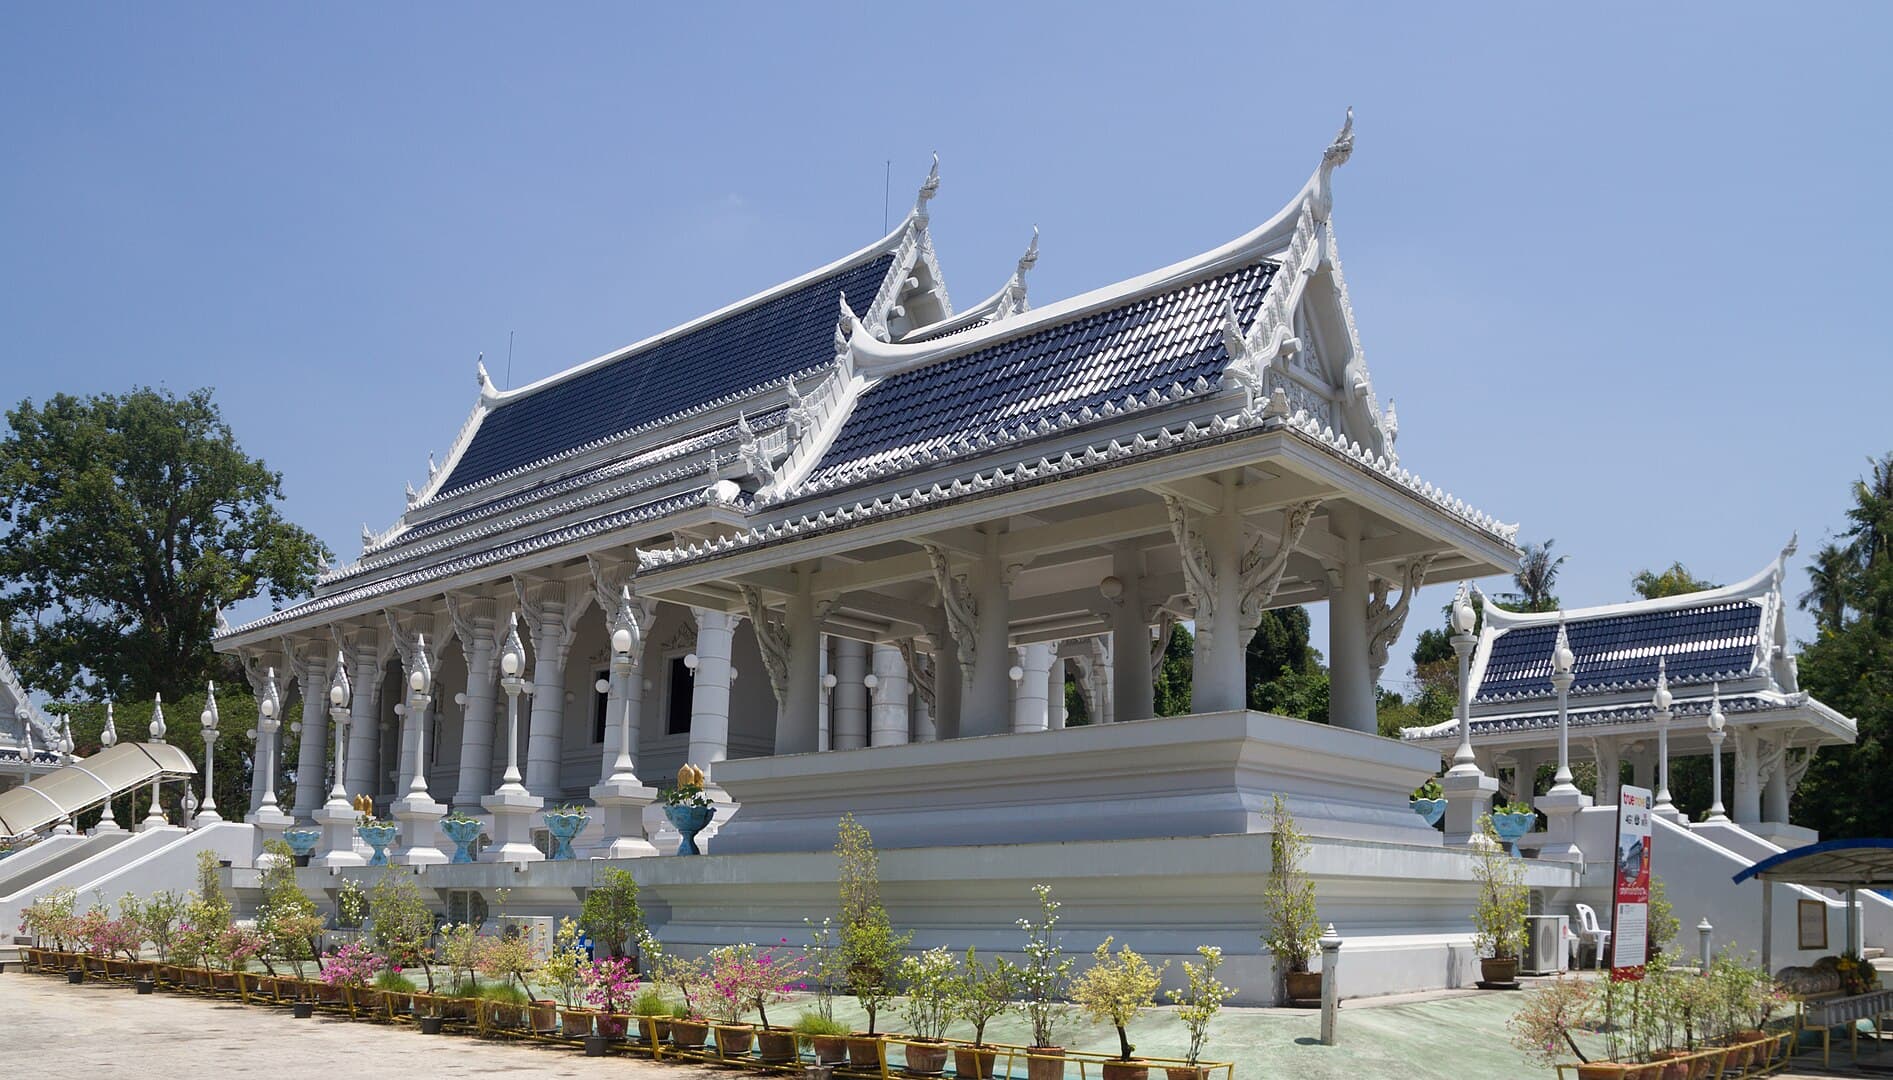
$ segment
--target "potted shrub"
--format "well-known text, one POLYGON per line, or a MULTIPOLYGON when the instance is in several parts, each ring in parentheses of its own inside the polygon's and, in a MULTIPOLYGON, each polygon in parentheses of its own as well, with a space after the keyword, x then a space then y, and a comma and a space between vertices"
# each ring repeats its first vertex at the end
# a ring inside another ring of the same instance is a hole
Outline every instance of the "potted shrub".
POLYGON ((629 1013, 640 1020, 637 1037, 641 1040, 649 1039, 652 1044, 664 1042, 669 1036, 670 1005, 655 986, 645 986, 637 992, 629 1006, 629 1013))
POLYGON ((1514 858, 1519 855, 1517 841, 1534 828, 1537 820, 1536 811, 1524 802, 1502 803, 1494 808, 1489 817, 1497 840, 1505 845, 1514 858))
POLYGON ((432 972, 432 943, 435 932, 434 916, 413 876, 399 871, 384 872, 368 894, 369 942, 386 958, 389 968, 398 971, 418 964, 423 971, 427 994, 432 994, 436 988, 432 972))
POLYGON ((456 864, 473 862, 472 846, 482 834, 484 826, 480 820, 457 808, 440 822, 443 833, 456 845, 449 862, 456 864))
POLYGON ((1551 1069, 1566 1058, 1567 1051, 1583 1065, 1591 1063, 1573 1037, 1573 1032, 1588 1029, 1594 1024, 1599 1004, 1595 982, 1566 974, 1538 985, 1527 992, 1519 1009, 1508 1022, 1512 1045, 1537 1064, 1551 1069))
POLYGON ((172 966, 174 945, 185 908, 185 899, 173 890, 163 890, 152 894, 139 904, 137 914, 141 935, 151 944, 156 956, 153 972, 154 982, 159 975, 167 975, 175 980, 175 970, 172 966))
POLYGON ((1069 1009, 1064 1000, 1070 980, 1072 961, 1064 955, 1056 930, 1061 904, 1052 898, 1052 888, 1041 882, 1033 887, 1040 906, 1038 919, 1020 918, 1017 923, 1026 936, 1025 963, 1019 967, 1017 980, 1022 999, 1018 1005, 1031 1027, 1032 1041, 1027 1054, 1028 1080, 1062 1080, 1064 1073, 1064 1049, 1054 1041, 1056 1028, 1068 1017, 1069 1009))
POLYGON ((755 946, 748 944, 738 944, 712 949, 708 955, 709 973, 706 1006, 716 1022, 715 1037, 718 1054, 726 1058, 747 1057, 754 1042, 755 1027, 741 1022, 750 1004, 750 989, 755 983, 755 946))
POLYGON ((767 949, 757 953, 746 990, 750 1008, 757 1012, 760 1027, 756 1034, 759 1058, 766 1064, 783 1064, 796 1060, 796 1047, 793 1034, 773 1026, 767 1015, 767 1006, 788 1002, 791 992, 804 985, 807 978, 807 967, 799 958, 776 949, 767 949))
MULTIPOLYGON (((593 939, 594 950, 612 958, 626 957, 626 943, 643 943, 648 937, 639 901, 639 890, 633 874, 615 867, 601 867, 597 872, 594 885, 586 892, 578 919, 578 926, 593 939)), ((643 968, 633 949, 633 972, 641 973, 643 968)))
MULTIPOLYGON (((263 897, 257 908, 256 925, 265 945, 260 955, 267 969, 274 975, 276 962, 284 963, 294 976, 286 987, 279 981, 277 994, 290 997, 297 1016, 306 1017, 312 1013, 306 981, 308 964, 319 957, 318 942, 325 924, 314 903, 296 883, 293 859, 279 859, 264 861, 261 879, 263 897)), ((287 844, 271 840, 264 845, 267 853, 277 846, 287 850, 287 844)))
POLYGON ((1662 879, 1653 873, 1650 879, 1650 889, 1648 900, 1646 934, 1649 958, 1653 959, 1662 954, 1671 946, 1680 930, 1680 921, 1675 915, 1662 879))
POLYGON ((1200 965, 1187 961, 1183 962, 1186 984, 1183 990, 1170 990, 1167 995, 1189 1035, 1185 1067, 1166 1067, 1166 1080, 1207 1080, 1207 1071, 1198 1064, 1207 1039, 1209 1026, 1224 1004, 1237 991, 1215 978, 1223 960, 1221 948, 1204 945, 1196 949, 1204 962, 1200 965))
POLYGON ((973 1041, 970 1047, 958 1046, 954 1047, 955 1073, 958 1077, 975 1077, 986 1080, 995 1074, 997 1053, 985 1049, 984 1034, 987 1023, 1011 1007, 1018 992, 1019 969, 1004 958, 980 961, 974 948, 969 948, 965 956, 964 972, 954 983, 953 1016, 970 1024, 973 1029, 973 1041))
MULTIPOLYGON (((41 950, 50 945, 55 952, 63 954, 74 932, 74 910, 76 903, 77 890, 66 886, 38 897, 21 912, 21 929, 32 938, 41 950)), ((63 956, 56 962, 64 966, 63 956)))
POLYGON ((549 834, 555 844, 549 858, 554 861, 569 861, 576 858, 570 843, 590 822, 590 815, 585 809, 575 804, 565 805, 544 811, 542 816, 549 834))
POLYGON ((1104 1080, 1148 1080, 1148 1063, 1133 1059, 1135 1048, 1128 1038, 1128 1026, 1144 1011, 1153 1006, 1167 963, 1155 968, 1126 944, 1114 955, 1111 951, 1113 937, 1107 936, 1094 952, 1093 964, 1073 982, 1072 998, 1084 1015, 1097 1022, 1110 1023, 1119 1037, 1119 1056, 1116 1061, 1103 1063, 1102 1070, 1104 1080))
POLYGON ((681 834, 678 855, 696 855, 702 853, 695 841, 696 836, 714 819, 714 806, 704 793, 704 779, 700 769, 687 764, 680 769, 678 785, 662 792, 663 811, 667 819, 681 834))
POLYGON ((1447 804, 1437 778, 1429 778, 1411 794, 1411 805, 1415 812, 1430 826, 1436 825, 1443 816, 1447 804))
POLYGON ((1473 876, 1479 890, 1473 920, 1475 924, 1475 942, 1481 956, 1482 986, 1489 988, 1510 988, 1516 986, 1518 957, 1524 943, 1529 891, 1523 883, 1523 871, 1519 860, 1500 845, 1491 815, 1481 818, 1481 838, 1474 856, 1473 876))
POLYGON ((323 966, 321 981, 326 985, 339 990, 353 1013, 373 980, 385 967, 385 961, 364 942, 348 942, 330 955, 323 966))
POLYGON ((703 1017, 699 1003, 707 989, 705 973, 701 962, 666 954, 660 962, 660 980, 676 988, 681 1004, 674 1008, 670 1028, 672 1045, 678 1049, 701 1050, 709 1035, 709 1024, 703 1017))
POLYGON ((480 936, 473 925, 463 923, 447 926, 440 932, 436 955, 438 960, 450 974, 449 1000, 433 1002, 445 1018, 468 1019, 478 1007, 477 999, 480 989, 477 975, 484 962, 484 954, 492 939, 480 936))
POLYGON ((543 1003, 544 1013, 540 1014, 540 1003, 533 1001, 528 977, 538 967, 529 942, 523 934, 509 933, 490 939, 481 957, 480 972, 511 991, 497 990, 490 983, 485 1007, 489 1022, 495 1026, 525 1028, 530 1020, 534 1029, 550 1029, 556 1022, 555 1006, 550 1002, 543 1003), (529 1019, 526 1008, 529 1004, 533 1009, 529 1019))
POLYGON ((1315 884, 1302 867, 1310 846, 1306 836, 1299 830, 1281 795, 1276 794, 1272 802, 1270 842, 1271 864, 1263 895, 1263 916, 1267 928, 1261 942, 1274 958, 1276 968, 1283 980, 1283 996, 1292 1002, 1320 999, 1320 976, 1308 969, 1322 931, 1317 915, 1315 884))
POLYGON ((224 968, 218 974, 216 984, 219 989, 234 990, 241 994, 247 994, 246 979, 249 962, 261 953, 265 943, 260 934, 253 928, 230 925, 219 936, 215 952, 224 968))
POLYGON ((805 1037, 812 1047, 817 1063, 831 1066, 846 1063, 848 1055, 847 1036, 850 1030, 849 1026, 830 1017, 825 1017, 814 1011, 804 1011, 799 1015, 793 1030, 798 1035, 805 1037))
POLYGON ((586 1039, 586 1054, 594 1056, 602 1054, 609 1043, 623 1038, 626 1031, 625 1010, 640 1012, 632 1003, 640 982, 629 961, 623 958, 608 958, 591 962, 583 970, 583 992, 585 1002, 598 1010, 592 1017, 594 1027, 586 1039))
POLYGON ((878 859, 869 830, 848 814, 839 822, 836 852, 839 861, 840 911, 839 947, 848 985, 867 1016, 866 1031, 850 1032, 849 1056, 852 1067, 880 1069, 884 1046, 876 1033, 878 1014, 895 996, 899 962, 913 934, 895 935, 891 920, 880 900, 878 881, 878 859))
POLYGON ((534 973, 533 978, 541 986, 550 987, 560 1005, 558 1029, 566 1038, 593 1037, 595 1017, 590 1010, 580 1008, 592 963, 578 946, 579 930, 576 920, 568 917, 561 920, 548 953, 534 973))
POLYGON ((948 1051, 945 1041, 946 1028, 952 1020, 954 1007, 965 996, 960 984, 963 978, 955 956, 946 947, 937 947, 901 960, 899 977, 906 990, 900 1009, 912 1041, 904 1047, 905 1066, 911 1074, 938 1075, 944 1072, 948 1051))

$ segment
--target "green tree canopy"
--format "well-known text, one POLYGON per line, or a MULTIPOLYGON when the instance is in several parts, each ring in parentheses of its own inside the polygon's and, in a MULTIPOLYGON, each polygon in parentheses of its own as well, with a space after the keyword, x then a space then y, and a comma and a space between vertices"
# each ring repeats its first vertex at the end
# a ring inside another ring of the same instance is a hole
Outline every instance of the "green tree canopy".
POLYGON ((1802 649, 1798 664, 1801 686, 1826 704, 1853 718, 1859 727, 1854 746, 1823 748, 1810 766, 1796 801, 1795 819, 1831 838, 1893 835, 1893 801, 1872 794, 1893 771, 1893 453, 1870 463, 1869 474, 1854 484, 1848 531, 1818 554, 1810 571, 1812 587, 1800 602, 1817 614, 1817 638, 1802 649))
POLYGON ((280 517, 281 476, 241 451, 207 389, 179 398, 167 391, 142 388, 123 395, 55 396, 40 407, 28 399, 7 414, 10 430, 0 447, 0 616, 8 649, 30 684, 58 697, 78 689, 122 699, 148 699, 157 691, 173 698, 198 687, 218 668, 210 643, 219 609, 264 593, 279 603, 308 589, 327 550, 316 538, 280 517))
POLYGON ((1632 587, 1642 599, 1653 599, 1702 591, 1718 587, 1715 583, 1695 577, 1680 561, 1676 561, 1662 571, 1641 570, 1632 580, 1632 587))
POLYGON ((1516 591, 1495 597, 1503 607, 1529 612, 1555 611, 1561 606, 1555 591, 1556 579, 1566 556, 1552 556, 1551 551, 1556 539, 1548 539, 1542 544, 1527 544, 1523 547, 1518 570, 1513 574, 1516 591))

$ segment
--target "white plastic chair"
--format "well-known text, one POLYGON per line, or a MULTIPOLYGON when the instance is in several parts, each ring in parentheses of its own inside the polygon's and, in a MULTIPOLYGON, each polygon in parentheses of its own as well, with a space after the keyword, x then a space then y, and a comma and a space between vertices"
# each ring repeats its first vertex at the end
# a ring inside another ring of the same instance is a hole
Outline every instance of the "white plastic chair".
POLYGON ((1572 939, 1573 967, 1578 966, 1582 943, 1589 942, 1594 946, 1594 967, 1603 967, 1605 952, 1611 935, 1609 930, 1602 928, 1593 908, 1583 903, 1574 904, 1578 917, 1578 928, 1572 939))

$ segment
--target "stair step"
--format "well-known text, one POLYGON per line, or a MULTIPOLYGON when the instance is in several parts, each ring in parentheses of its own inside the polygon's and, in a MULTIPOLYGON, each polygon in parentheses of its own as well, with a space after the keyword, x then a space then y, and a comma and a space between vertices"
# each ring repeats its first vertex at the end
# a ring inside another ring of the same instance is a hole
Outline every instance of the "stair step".
POLYGON ((1880 947, 1863 947, 1861 953, 1861 959, 1869 961, 1879 959, 1885 955, 1885 949, 1880 947))

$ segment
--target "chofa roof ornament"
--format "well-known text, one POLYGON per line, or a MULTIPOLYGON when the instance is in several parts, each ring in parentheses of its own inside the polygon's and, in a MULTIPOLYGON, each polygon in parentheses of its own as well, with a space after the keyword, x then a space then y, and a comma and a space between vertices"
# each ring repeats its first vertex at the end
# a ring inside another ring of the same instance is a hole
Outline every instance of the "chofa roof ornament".
POLYGON ((924 229, 929 219, 927 204, 938 192, 940 182, 938 152, 933 152, 930 171, 918 190, 913 213, 917 225, 924 229))
POLYGON ((1334 139, 1324 152, 1316 177, 1310 205, 1315 221, 1325 223, 1329 218, 1332 208, 1331 175, 1334 169, 1344 164, 1350 159, 1354 144, 1352 106, 1347 109, 1344 123, 1334 139))

